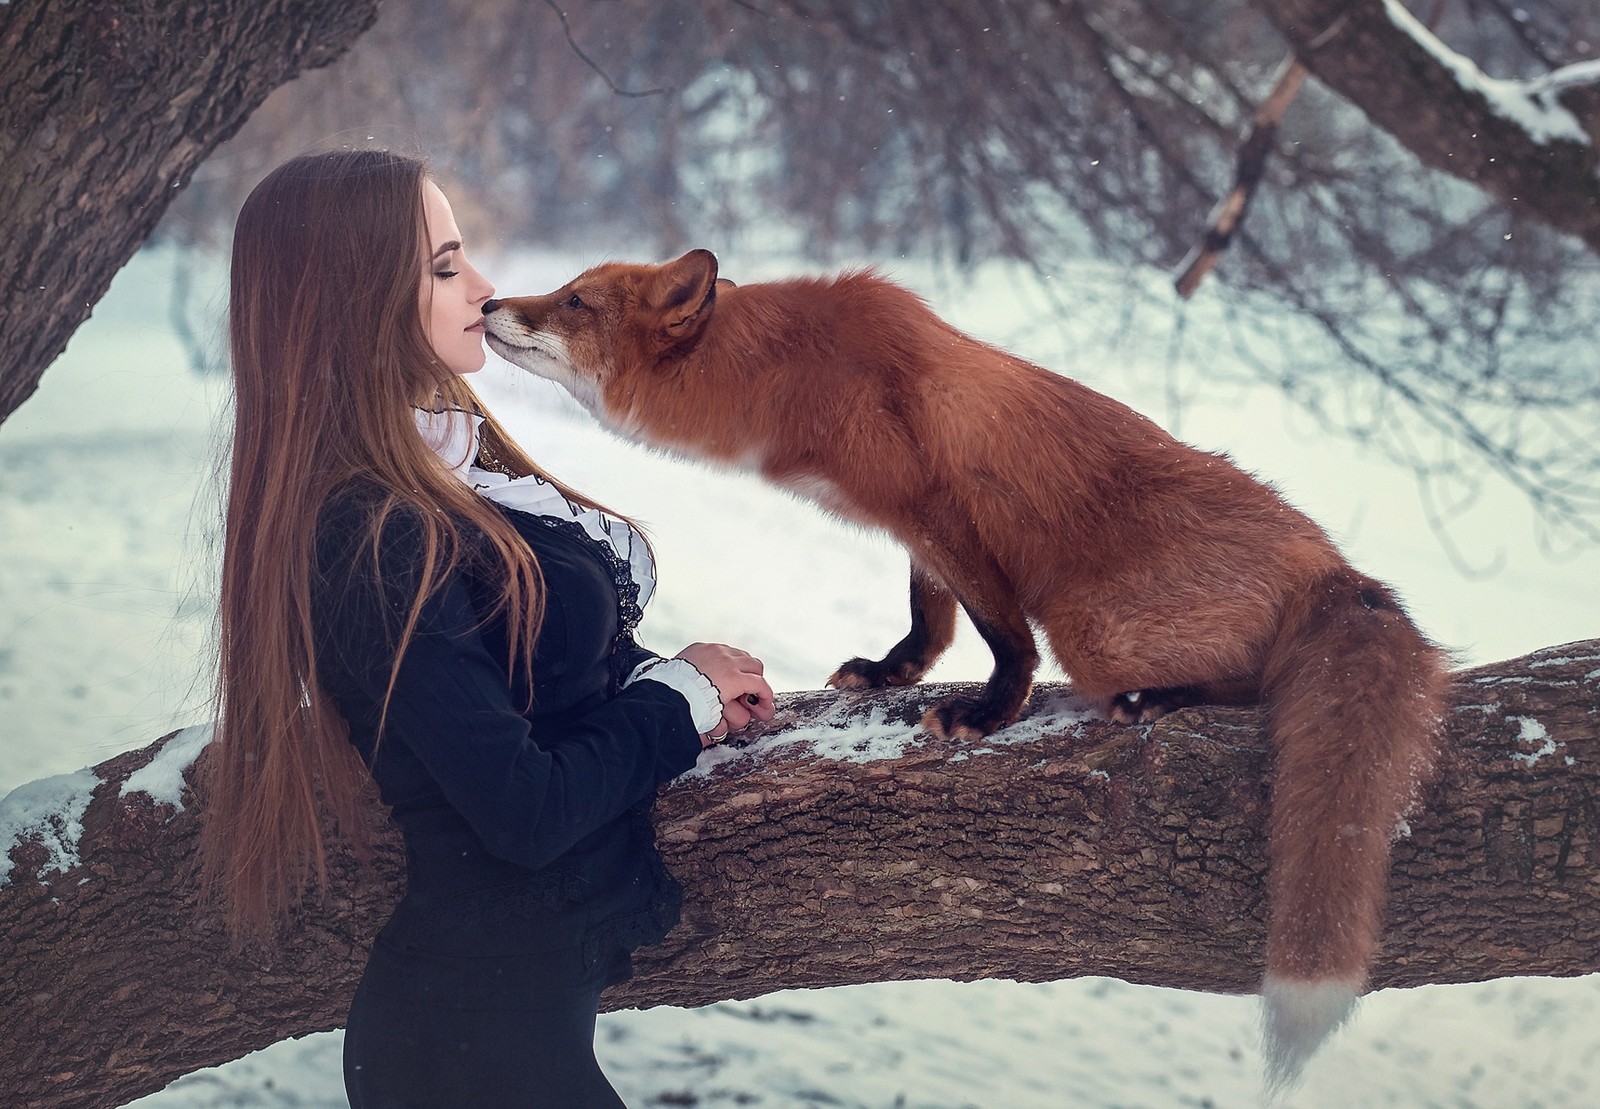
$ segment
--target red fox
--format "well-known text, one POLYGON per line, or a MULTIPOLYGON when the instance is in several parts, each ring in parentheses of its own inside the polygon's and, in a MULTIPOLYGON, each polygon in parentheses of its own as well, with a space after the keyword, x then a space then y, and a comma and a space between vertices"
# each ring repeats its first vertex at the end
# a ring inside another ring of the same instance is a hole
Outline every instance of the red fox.
POLYGON ((1264 985, 1270 1079, 1287 1085, 1325 1036, 1345 1020, 1365 986, 1385 904, 1391 841, 1435 762, 1447 676, 1446 655, 1418 631, 1388 588, 1352 569, 1319 526, 1225 457, 1186 445, 1122 403, 962 333, 936 316, 918 296, 869 270, 740 286, 719 278, 715 255, 697 249, 668 264, 600 264, 548 295, 486 302, 488 343, 511 362, 561 384, 613 432, 656 448, 753 470, 850 520, 886 530, 905 544, 911 559, 909 633, 881 659, 850 658, 828 681, 841 689, 916 683, 952 641, 959 604, 992 650, 996 665, 981 694, 935 703, 923 726, 951 737, 982 737, 1019 719, 1038 663, 1034 625, 1076 688, 1121 721, 1147 721, 1185 704, 1262 703, 1277 758, 1269 834, 1271 915, 1264 985))

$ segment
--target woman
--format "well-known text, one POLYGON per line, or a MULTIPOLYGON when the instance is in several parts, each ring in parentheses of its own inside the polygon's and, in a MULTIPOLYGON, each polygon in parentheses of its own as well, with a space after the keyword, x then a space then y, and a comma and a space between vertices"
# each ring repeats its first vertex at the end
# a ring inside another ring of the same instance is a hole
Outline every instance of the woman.
POLYGON ((384 152, 358 151, 295 158, 265 178, 242 207, 235 234, 229 319, 237 407, 223 556, 219 730, 207 777, 206 872, 240 938, 272 934, 312 880, 325 884, 323 812, 352 832, 368 773, 405 837, 408 892, 377 939, 349 1016, 345 1045, 346 1086, 353 1106, 620 1106, 592 1055, 599 991, 630 975, 629 951, 661 938, 677 919, 679 890, 656 856, 648 810, 655 788, 693 765, 701 748, 772 712, 772 694, 756 658, 722 645, 695 644, 668 661, 639 648, 631 633, 654 582, 648 548, 630 525, 540 472, 481 406, 462 378, 484 365, 480 311, 494 290, 468 261, 448 202, 418 161, 384 152))

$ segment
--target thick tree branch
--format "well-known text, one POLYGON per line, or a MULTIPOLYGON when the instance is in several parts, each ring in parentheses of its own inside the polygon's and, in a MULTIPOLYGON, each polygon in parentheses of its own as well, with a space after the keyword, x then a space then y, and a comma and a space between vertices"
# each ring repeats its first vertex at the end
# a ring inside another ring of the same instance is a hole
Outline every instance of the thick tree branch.
MULTIPOLYGON (((914 728, 924 706, 950 686, 870 694, 799 693, 781 699, 779 719, 746 748, 714 751, 708 767, 663 789, 657 812, 662 849, 687 891, 684 921, 660 946, 639 952, 637 979, 607 995, 607 1006, 697 1005, 784 989, 922 977, 1046 980, 1092 974, 1198 990, 1251 991, 1260 973, 1264 927, 1262 839, 1271 762, 1258 713, 1242 710, 1187 710, 1147 727, 1122 727, 1087 717, 1060 686, 1041 688, 1027 720, 978 744, 938 742, 914 728)), ((372 934, 398 894, 402 865, 391 833, 383 833, 370 866, 339 857, 332 887, 271 956, 231 954, 214 918, 194 904, 194 848, 199 800, 186 790, 182 811, 123 785, 173 739, 97 766, 93 798, 77 818, 44 819, 8 851, 13 869, 0 897, 0 1064, 11 1105, 108 1106, 160 1088, 176 1077, 277 1041, 341 1024, 372 934)), ((1576 975, 1600 969, 1600 639, 1464 673, 1456 680, 1446 763, 1396 849, 1390 922, 1374 977, 1377 987, 1477 980, 1506 975, 1576 975)))
POLYGON ((30 397, 43 373, 205 157, 239 128, 270 91, 307 69, 336 59, 376 18, 378 0, 195 0, 174 4, 164 0, 13 0, 0 6, 0 252, 4 284, 0 299, 0 422, 30 397))
POLYGON ((1569 67, 1542 81, 1522 83, 1492 80, 1465 59, 1448 51, 1395 0, 1250 0, 1283 34, 1311 73, 1366 114, 1431 167, 1475 183, 1504 202, 1582 240, 1592 251, 1600 250, 1600 67, 1589 64, 1569 67))

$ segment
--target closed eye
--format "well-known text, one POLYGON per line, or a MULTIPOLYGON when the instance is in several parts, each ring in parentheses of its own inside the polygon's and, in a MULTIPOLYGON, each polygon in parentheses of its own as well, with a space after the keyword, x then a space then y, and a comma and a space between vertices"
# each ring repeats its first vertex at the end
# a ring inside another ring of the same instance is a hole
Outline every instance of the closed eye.
POLYGON ((440 271, 435 271, 435 277, 446 280, 456 277, 459 271, 449 270, 444 270, 440 271))

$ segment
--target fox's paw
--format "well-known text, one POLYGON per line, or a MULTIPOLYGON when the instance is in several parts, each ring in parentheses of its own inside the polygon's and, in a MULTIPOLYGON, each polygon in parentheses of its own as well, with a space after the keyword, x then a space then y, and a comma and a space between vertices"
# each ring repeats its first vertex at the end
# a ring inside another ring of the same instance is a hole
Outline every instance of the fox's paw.
POLYGON ((1146 691, 1136 690, 1117 694, 1110 698, 1106 714, 1113 722, 1124 724, 1139 724, 1150 723, 1171 711, 1146 691))
POLYGON ((873 660, 857 657, 846 661, 829 677, 827 684, 831 687, 842 690, 857 690, 912 685, 919 681, 926 669, 912 662, 893 663, 887 660, 873 660))
POLYGON ((1196 690, 1186 687, 1176 687, 1145 690, 1136 690, 1119 693, 1110 698, 1106 714, 1112 721, 1125 724, 1146 724, 1151 723, 1176 710, 1204 702, 1203 697, 1196 690))
POLYGON ((920 723, 923 727, 938 737, 961 740, 980 739, 1013 722, 1017 713, 1008 713, 986 700, 979 698, 956 696, 939 701, 927 710, 920 723))

